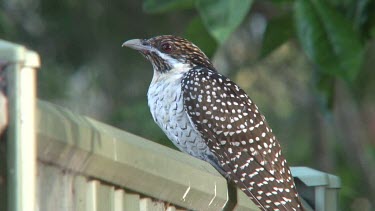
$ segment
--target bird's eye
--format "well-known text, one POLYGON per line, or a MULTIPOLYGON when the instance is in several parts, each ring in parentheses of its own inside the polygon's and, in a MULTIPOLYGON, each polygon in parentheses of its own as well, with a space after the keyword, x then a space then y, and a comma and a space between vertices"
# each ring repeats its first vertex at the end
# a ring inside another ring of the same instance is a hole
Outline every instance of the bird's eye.
POLYGON ((169 53, 172 51, 172 44, 167 42, 166 43, 162 43, 161 46, 161 48, 164 52, 169 53))

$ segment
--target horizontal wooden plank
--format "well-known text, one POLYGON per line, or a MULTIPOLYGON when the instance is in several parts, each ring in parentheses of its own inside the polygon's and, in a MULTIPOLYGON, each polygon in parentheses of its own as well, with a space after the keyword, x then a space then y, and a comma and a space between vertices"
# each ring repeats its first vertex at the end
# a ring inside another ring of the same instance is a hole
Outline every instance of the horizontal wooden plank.
POLYGON ((122 187, 189 209, 198 210, 221 210, 228 201, 227 186, 226 180, 209 164, 177 151, 163 146, 94 120, 79 115, 62 108, 39 100, 37 114, 38 158, 44 162, 52 163, 67 169, 122 187))

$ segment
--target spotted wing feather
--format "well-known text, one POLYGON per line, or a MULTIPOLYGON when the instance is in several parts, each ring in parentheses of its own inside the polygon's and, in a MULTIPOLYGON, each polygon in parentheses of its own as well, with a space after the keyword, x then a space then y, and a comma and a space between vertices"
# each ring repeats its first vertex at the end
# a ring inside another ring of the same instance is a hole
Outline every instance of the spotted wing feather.
POLYGON ((226 177, 234 181, 262 210, 302 210, 301 205, 288 165, 281 152, 281 148, 278 142, 267 123, 263 115, 259 113, 257 106, 253 103, 246 93, 233 82, 224 76, 205 68, 196 68, 186 73, 182 81, 182 86, 185 108, 192 122, 205 139, 207 144, 213 153, 218 159, 222 168, 226 173, 226 177))

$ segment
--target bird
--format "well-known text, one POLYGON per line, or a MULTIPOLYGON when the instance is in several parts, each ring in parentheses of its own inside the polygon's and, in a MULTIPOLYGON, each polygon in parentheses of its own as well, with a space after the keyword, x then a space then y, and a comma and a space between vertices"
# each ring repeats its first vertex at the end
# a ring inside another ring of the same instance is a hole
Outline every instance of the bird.
POLYGON ((217 71, 207 56, 194 44, 186 39, 173 35, 161 35, 146 39, 132 39, 123 43, 122 47, 128 47, 139 52, 153 65, 153 76, 147 94, 148 105, 153 118, 156 123, 179 150, 209 163, 230 182, 234 182, 261 210, 304 210, 289 167, 285 158, 282 153, 281 147, 272 130, 254 102, 250 98, 237 84, 217 71))

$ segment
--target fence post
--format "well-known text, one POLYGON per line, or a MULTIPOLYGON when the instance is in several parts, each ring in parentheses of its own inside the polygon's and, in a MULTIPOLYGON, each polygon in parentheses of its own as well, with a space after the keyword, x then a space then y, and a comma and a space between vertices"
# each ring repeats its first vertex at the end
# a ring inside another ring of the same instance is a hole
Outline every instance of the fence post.
POLYGON ((7 162, 7 174, 6 178, 7 184, 7 192, 6 196, 7 200, 6 210, 25 211, 32 211, 36 209, 36 204, 35 200, 36 192, 36 149, 35 126, 36 82, 36 70, 40 65, 40 60, 38 54, 25 48, 25 47, 1 40, 0 41, 0 61, 3 65, 5 73, 6 95, 8 103, 7 110, 9 118, 7 130, 6 144, 7 162))

